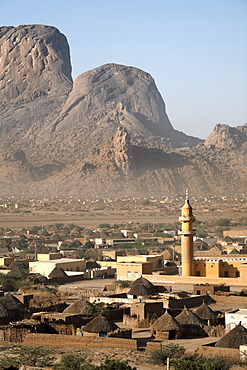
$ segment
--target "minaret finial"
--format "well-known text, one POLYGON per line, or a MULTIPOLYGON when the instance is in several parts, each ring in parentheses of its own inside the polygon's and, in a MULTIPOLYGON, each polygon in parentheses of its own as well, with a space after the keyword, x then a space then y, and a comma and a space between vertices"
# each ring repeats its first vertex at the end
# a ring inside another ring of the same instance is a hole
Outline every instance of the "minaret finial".
POLYGON ((189 198, 188 189, 186 189, 186 194, 185 199, 188 200, 189 198))

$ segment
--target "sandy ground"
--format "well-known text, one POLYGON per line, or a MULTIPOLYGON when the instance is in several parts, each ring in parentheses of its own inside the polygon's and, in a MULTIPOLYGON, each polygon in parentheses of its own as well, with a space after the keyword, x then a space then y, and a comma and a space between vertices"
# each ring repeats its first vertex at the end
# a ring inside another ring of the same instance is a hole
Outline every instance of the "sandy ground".
POLYGON ((167 215, 165 213, 161 213, 150 210, 141 212, 129 211, 106 211, 104 212, 100 211, 88 213, 74 213, 52 212, 43 212, 21 213, 0 213, 0 225, 4 228, 8 227, 14 229, 18 229, 23 227, 44 226, 59 223, 68 224, 73 223, 82 227, 94 227, 102 223, 108 223, 111 225, 115 223, 119 224, 131 222, 147 223, 154 224, 152 223, 172 222, 177 221, 179 214, 176 217, 167 215))

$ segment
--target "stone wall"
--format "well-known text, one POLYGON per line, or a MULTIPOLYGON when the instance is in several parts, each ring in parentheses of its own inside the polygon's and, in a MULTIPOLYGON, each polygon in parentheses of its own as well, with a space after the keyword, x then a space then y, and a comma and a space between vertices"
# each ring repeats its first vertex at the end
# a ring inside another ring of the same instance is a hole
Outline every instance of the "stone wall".
POLYGON ((62 335, 50 334, 42 334, 30 333, 26 335, 23 345, 45 345, 54 347, 55 346, 73 348, 90 348, 113 349, 120 348, 118 349, 137 350, 137 341, 132 339, 113 338, 105 337, 107 338, 97 337, 87 337, 62 335))
POLYGON ((239 349, 224 348, 207 346, 198 346, 196 349, 195 353, 202 356, 207 357, 225 357, 231 359, 233 359, 239 361, 240 359, 240 353, 239 349))

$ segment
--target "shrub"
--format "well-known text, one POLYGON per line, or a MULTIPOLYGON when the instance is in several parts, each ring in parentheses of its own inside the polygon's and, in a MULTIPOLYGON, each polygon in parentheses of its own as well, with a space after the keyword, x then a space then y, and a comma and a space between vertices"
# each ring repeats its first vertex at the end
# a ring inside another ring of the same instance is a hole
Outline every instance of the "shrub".
POLYGON ((62 356, 59 363, 54 365, 53 368, 59 370, 94 370, 98 369, 98 367, 93 365, 88 361, 87 361, 86 357, 79 354, 67 353, 62 356))
POLYGON ((150 354, 149 361, 150 363, 159 365, 166 364, 168 356, 171 359, 175 358, 179 358, 184 355, 185 350, 184 348, 176 344, 170 344, 165 346, 161 349, 152 351, 150 354))
POLYGON ((7 365, 8 366, 12 365, 18 367, 22 365, 31 366, 38 366, 43 367, 52 365, 54 361, 54 357, 50 357, 51 351, 46 348, 42 346, 26 347, 19 345, 15 345, 10 348, 9 351, 0 357, 0 369, 4 369, 7 365))
POLYGON ((187 358, 173 359, 172 363, 174 370, 185 370, 183 369, 190 370, 227 370, 231 368, 232 364, 230 361, 224 358, 214 358, 194 357, 190 357, 192 358, 187 358))
POLYGON ((127 361, 122 361, 116 360, 106 359, 104 363, 100 365, 98 369, 101 370, 136 370, 136 367, 131 367, 128 363, 127 361))

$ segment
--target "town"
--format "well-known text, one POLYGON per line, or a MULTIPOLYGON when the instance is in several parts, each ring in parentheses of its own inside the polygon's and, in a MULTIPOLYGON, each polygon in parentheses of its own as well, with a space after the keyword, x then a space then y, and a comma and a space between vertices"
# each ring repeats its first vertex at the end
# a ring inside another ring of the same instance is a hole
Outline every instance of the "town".
MULTIPOLYGON (((246 314, 247 292, 247 199, 243 196, 238 198, 229 196, 202 198, 191 197, 187 194, 179 197, 105 199, 85 200, 70 196, 64 199, 56 198, 31 199, 8 197, 0 199, 0 322, 0 339, 2 348, 14 344, 25 346, 48 346, 57 350, 61 357, 61 348, 90 355, 96 364, 104 361, 106 353, 110 360, 127 360, 138 369, 152 368, 152 364, 166 364, 166 358, 172 361, 172 349, 184 351, 181 361, 186 359, 186 354, 204 360, 217 356, 244 367, 247 350, 247 327, 246 314), (165 359, 154 361, 154 356, 166 350, 171 350, 165 359)), ((176 369, 176 359, 172 366, 176 369)))

